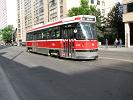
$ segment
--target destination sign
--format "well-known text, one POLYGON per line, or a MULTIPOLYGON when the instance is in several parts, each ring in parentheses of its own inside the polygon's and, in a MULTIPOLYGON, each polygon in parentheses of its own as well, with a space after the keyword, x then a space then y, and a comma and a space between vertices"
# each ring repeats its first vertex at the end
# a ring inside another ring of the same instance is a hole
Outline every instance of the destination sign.
POLYGON ((95 18, 85 17, 83 17, 82 20, 87 21, 95 21, 95 18))

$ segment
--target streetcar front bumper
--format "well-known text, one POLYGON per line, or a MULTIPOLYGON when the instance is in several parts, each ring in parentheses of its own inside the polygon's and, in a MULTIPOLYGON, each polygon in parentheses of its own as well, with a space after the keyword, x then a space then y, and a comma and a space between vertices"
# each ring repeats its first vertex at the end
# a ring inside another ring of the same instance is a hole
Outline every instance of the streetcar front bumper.
POLYGON ((76 50, 75 53, 75 59, 97 59, 98 57, 98 49, 94 49, 96 50, 76 50))

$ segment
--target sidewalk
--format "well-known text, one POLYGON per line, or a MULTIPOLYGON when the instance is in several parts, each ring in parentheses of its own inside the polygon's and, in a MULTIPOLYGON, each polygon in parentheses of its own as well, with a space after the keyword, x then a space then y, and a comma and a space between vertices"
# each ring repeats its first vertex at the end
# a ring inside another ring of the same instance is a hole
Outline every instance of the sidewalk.
POLYGON ((113 46, 108 46, 108 48, 104 48, 106 47, 102 45, 103 46, 99 47, 99 50, 111 51, 115 51, 128 52, 133 52, 133 47, 125 48, 127 47, 120 47, 122 48, 118 47, 116 48, 113 46))

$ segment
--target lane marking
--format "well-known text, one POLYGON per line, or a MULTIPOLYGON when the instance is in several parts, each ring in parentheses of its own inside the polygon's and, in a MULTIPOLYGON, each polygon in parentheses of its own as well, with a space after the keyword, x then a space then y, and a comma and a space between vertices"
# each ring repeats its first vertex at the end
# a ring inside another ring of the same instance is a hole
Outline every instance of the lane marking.
POLYGON ((128 62, 133 63, 133 60, 120 59, 116 58, 104 57, 100 57, 98 58, 108 59, 115 60, 128 62))

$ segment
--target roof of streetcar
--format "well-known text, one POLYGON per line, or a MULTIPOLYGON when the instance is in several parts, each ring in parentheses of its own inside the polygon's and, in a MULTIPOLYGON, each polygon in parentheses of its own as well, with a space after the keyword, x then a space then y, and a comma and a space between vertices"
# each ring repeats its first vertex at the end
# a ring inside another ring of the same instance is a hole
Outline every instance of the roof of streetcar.
MULTIPOLYGON (((96 17, 92 15, 79 15, 77 16, 69 17, 62 19, 59 20, 54 22, 50 22, 39 27, 33 28, 27 31, 29 32, 36 31, 42 29, 51 27, 55 26, 60 25, 71 23, 83 21, 83 19, 84 18, 92 18, 95 20, 88 20, 90 22, 96 22, 96 17)), ((84 21, 88 21, 86 20, 84 20, 84 21)))

